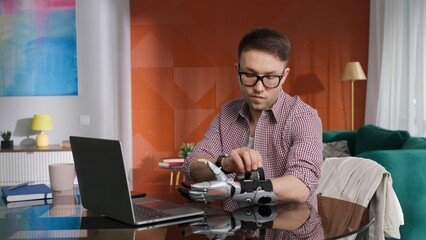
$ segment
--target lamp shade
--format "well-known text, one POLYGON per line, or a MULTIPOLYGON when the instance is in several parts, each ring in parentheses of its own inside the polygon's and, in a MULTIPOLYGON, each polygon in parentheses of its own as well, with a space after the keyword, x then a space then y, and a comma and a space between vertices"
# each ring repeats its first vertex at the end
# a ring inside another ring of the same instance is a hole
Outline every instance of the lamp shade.
POLYGON ((46 114, 35 114, 32 123, 32 130, 38 131, 51 130, 53 129, 52 123, 51 116, 46 114))
POLYGON ((359 62, 348 62, 345 67, 342 76, 342 80, 366 80, 366 76, 359 62))

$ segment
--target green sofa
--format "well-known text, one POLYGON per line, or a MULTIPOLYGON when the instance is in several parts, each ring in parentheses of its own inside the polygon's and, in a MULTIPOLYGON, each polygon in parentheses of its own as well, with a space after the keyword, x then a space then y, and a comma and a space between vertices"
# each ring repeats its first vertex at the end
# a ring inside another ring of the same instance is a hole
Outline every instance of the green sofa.
POLYGON ((393 131, 381 128, 374 125, 365 125, 357 131, 323 131, 323 142, 328 144, 337 142, 346 141, 350 155, 370 159, 375 161, 382 165, 392 176, 393 186, 403 211, 405 224, 400 227, 401 239, 405 240, 418 239, 424 239, 426 235, 426 138, 417 137, 413 137, 406 131, 393 131))

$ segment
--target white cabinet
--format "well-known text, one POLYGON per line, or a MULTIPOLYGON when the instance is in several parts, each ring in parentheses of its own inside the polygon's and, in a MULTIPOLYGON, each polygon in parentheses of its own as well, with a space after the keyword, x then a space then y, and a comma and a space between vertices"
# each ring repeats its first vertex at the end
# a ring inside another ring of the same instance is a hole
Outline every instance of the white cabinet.
POLYGON ((52 145, 45 149, 37 149, 34 147, 25 147, 17 146, 13 149, 8 150, 0 149, 0 185, 11 185, 22 182, 29 181, 33 181, 36 183, 44 183, 50 185, 48 165, 52 163, 74 163, 71 150, 68 148, 62 148, 58 145, 52 145))

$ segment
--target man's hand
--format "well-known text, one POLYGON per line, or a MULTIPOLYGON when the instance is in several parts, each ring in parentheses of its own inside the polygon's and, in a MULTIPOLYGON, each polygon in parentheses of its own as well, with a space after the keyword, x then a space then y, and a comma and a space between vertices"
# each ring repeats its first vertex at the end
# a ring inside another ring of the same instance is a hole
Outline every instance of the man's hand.
POLYGON ((278 201, 276 196, 273 192, 272 182, 270 180, 264 179, 263 168, 261 172, 262 174, 261 180, 245 179, 235 183, 232 178, 228 178, 226 174, 219 168, 211 162, 205 159, 199 160, 202 161, 209 166, 210 170, 214 173, 216 180, 212 181, 196 183, 191 185, 183 183, 181 185, 188 189, 178 188, 179 192, 185 197, 195 201, 208 202, 225 199, 231 197, 242 206, 257 204, 266 204, 278 201))
MULTIPOLYGON (((245 147, 232 150, 227 157, 222 158, 221 163, 221 167, 224 173, 236 173, 238 174, 256 171, 257 169, 262 167, 262 158, 259 152, 253 149, 245 147)), ((218 160, 207 156, 197 156, 193 162, 190 168, 190 173, 195 181, 208 181, 213 180, 215 176, 212 173, 210 168, 206 168, 206 164, 203 160, 209 159, 213 164, 218 160)))
POLYGON ((216 178, 216 181, 201 182, 190 185, 182 183, 182 185, 190 190, 183 189, 179 189, 182 195, 186 197, 195 201, 208 202, 225 199, 231 197, 236 192, 240 193, 239 187, 239 183, 234 182, 233 178, 228 178, 225 173, 211 162, 207 160, 200 159, 199 161, 201 161, 208 165, 210 169, 214 174, 216 178))
POLYGON ((222 169, 226 172, 244 173, 247 172, 256 171, 257 169, 262 167, 262 158, 259 152, 250 148, 245 147, 232 150, 227 157, 222 160, 222 169))

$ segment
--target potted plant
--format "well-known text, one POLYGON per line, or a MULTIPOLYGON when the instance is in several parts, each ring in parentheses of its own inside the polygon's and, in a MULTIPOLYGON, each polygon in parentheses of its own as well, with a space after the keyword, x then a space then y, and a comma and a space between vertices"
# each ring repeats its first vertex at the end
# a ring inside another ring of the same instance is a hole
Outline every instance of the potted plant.
POLYGON ((0 134, 3 140, 1 142, 1 149, 12 149, 13 147, 13 140, 10 140, 12 136, 12 132, 10 131, 1 131, 0 134))
POLYGON ((183 143, 180 147, 180 152, 179 150, 178 156, 182 158, 185 158, 191 153, 195 146, 194 143, 183 143))

